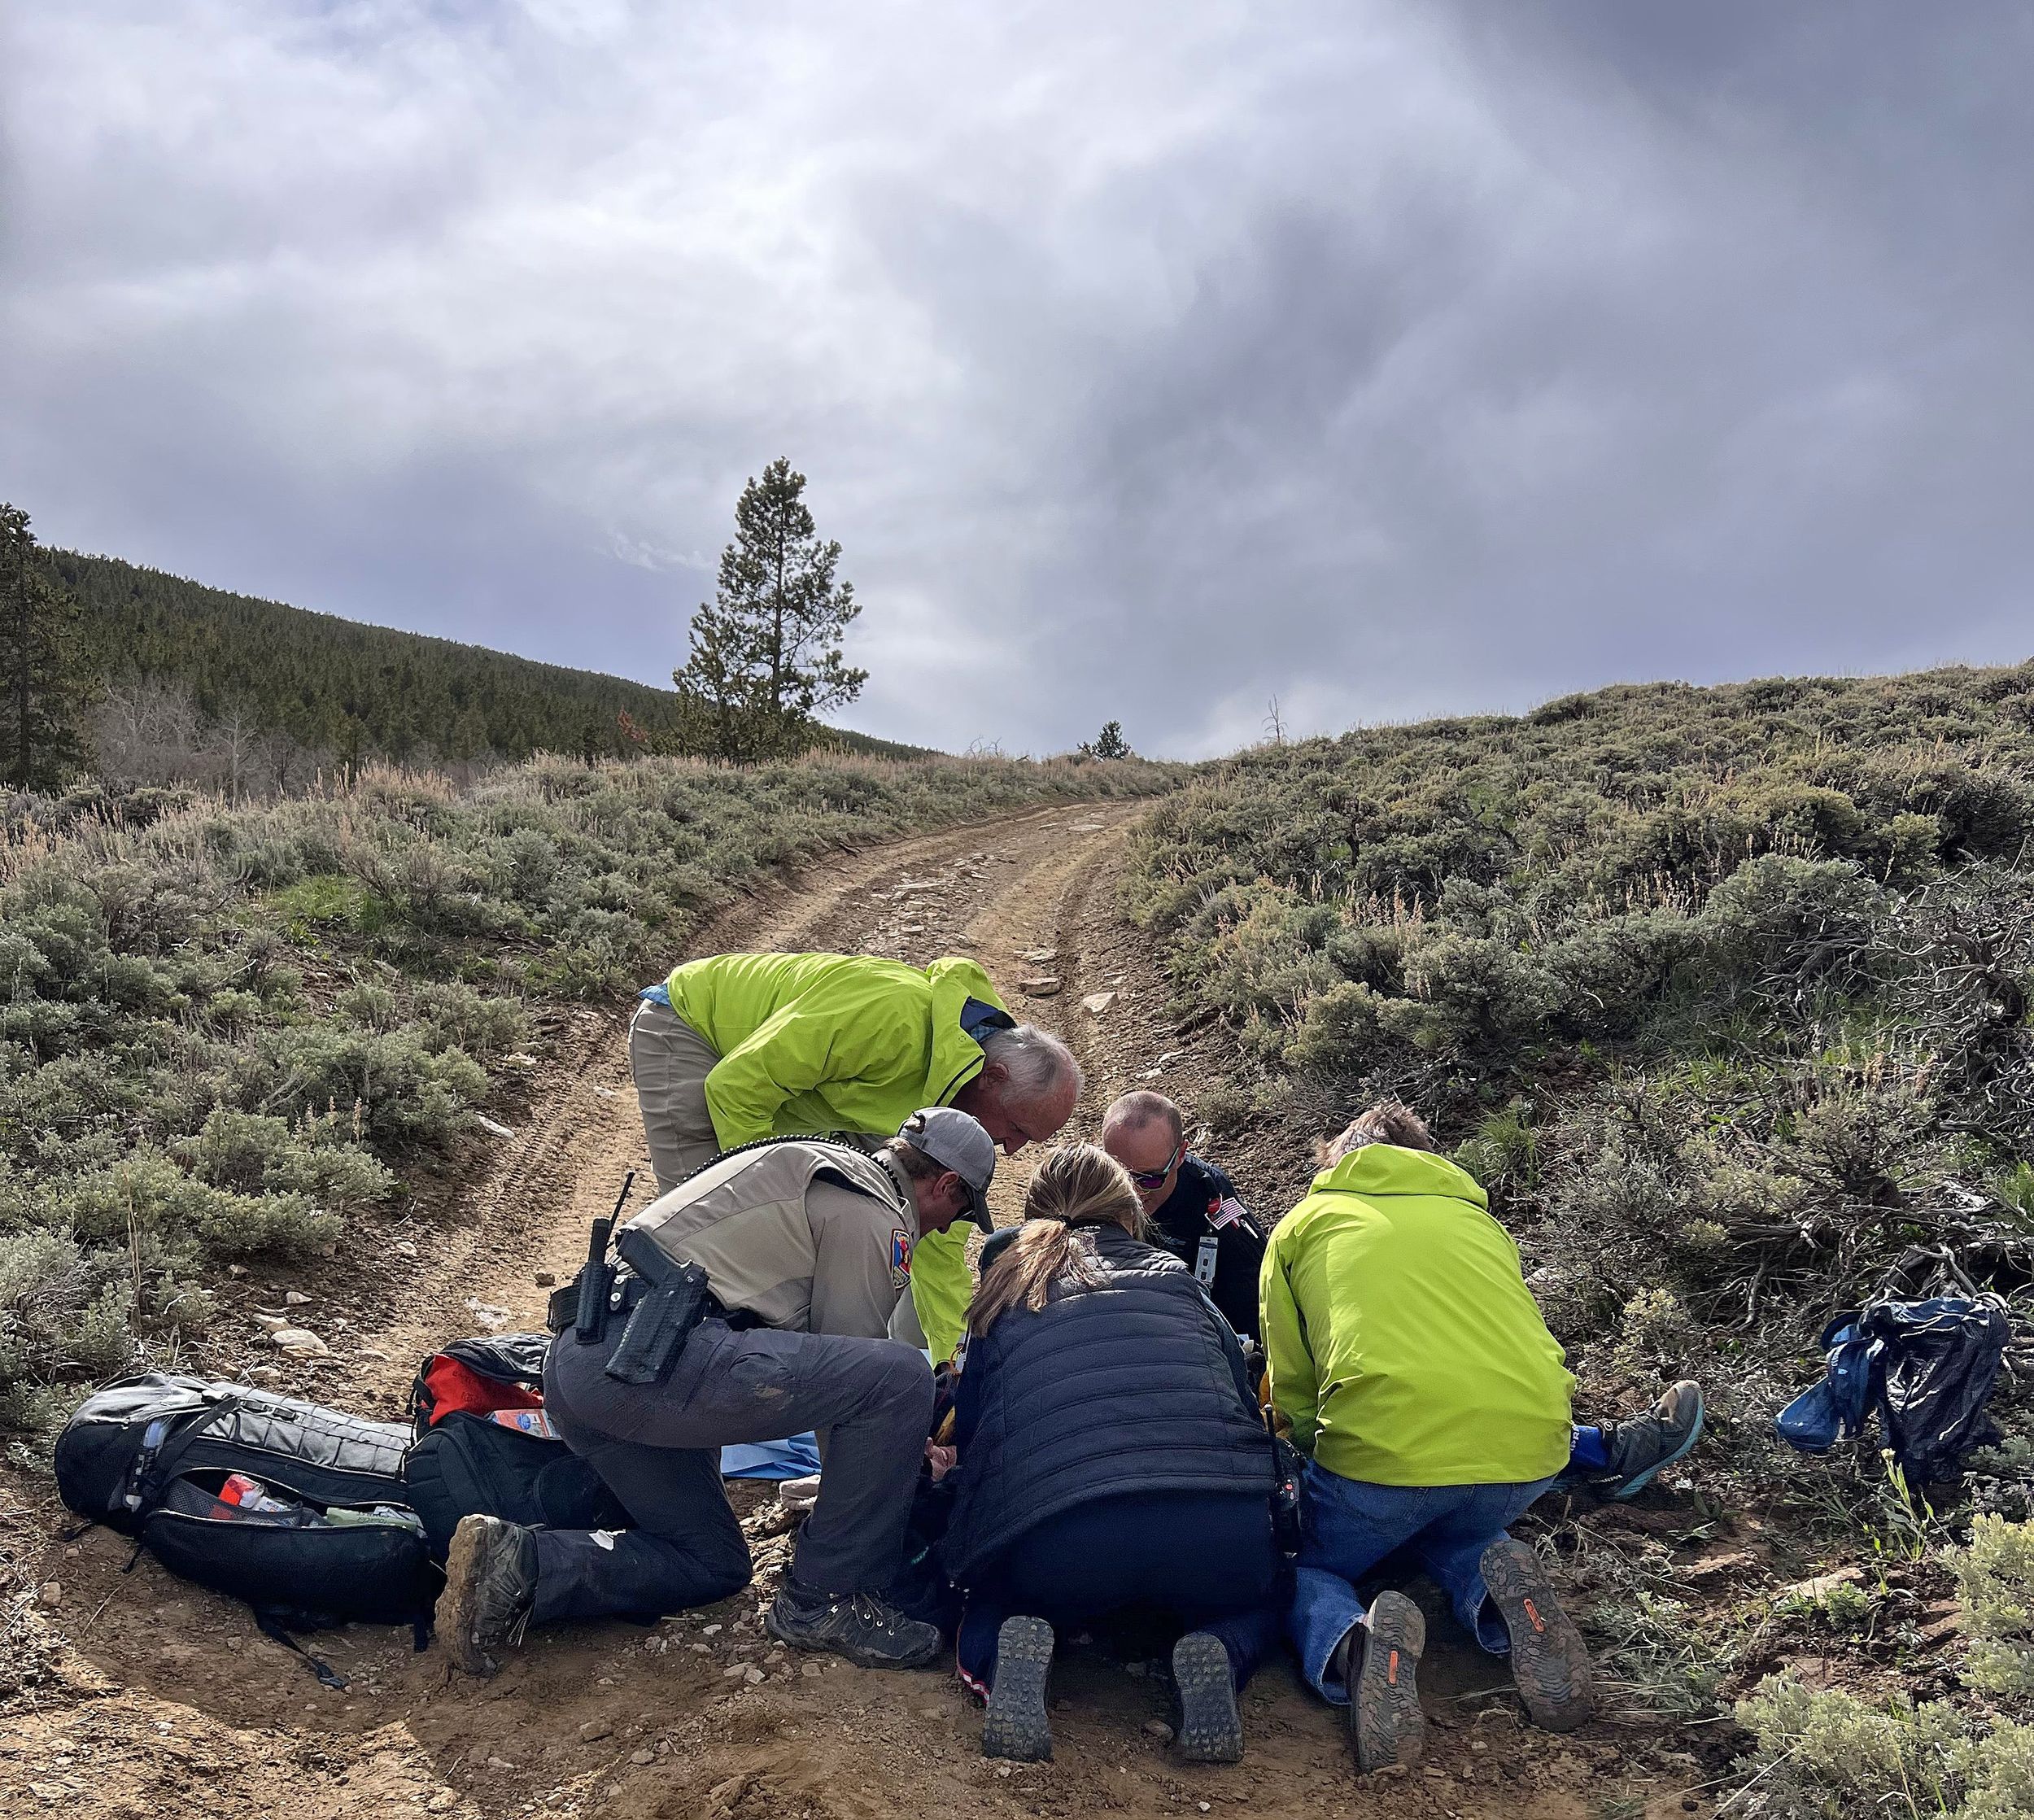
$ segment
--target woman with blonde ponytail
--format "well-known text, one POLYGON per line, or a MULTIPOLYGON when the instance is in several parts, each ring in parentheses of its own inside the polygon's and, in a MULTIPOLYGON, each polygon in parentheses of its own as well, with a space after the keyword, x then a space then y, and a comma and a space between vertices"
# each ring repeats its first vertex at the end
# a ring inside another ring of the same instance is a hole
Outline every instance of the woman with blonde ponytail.
POLYGON ((961 1482, 944 1548, 949 1573, 967 1595, 956 1649, 962 1679, 989 1703, 982 1741, 985 1754, 1035 1761, 1051 1755, 1045 1695, 1057 1625, 1080 1626, 1124 1608, 1152 1608, 1176 1617, 1185 1630, 1172 1652, 1181 1753, 1192 1761, 1236 1761, 1243 1748, 1235 1692, 1279 1631, 1276 1606, 1281 1565, 1272 1523, 1277 1459, 1252 1396, 1237 1338, 1180 1260, 1146 1242, 1141 1203, 1124 1168, 1095 1146, 1066 1143, 1048 1153, 1028 1189, 1024 1224, 995 1251, 971 1307, 954 1413, 961 1482))

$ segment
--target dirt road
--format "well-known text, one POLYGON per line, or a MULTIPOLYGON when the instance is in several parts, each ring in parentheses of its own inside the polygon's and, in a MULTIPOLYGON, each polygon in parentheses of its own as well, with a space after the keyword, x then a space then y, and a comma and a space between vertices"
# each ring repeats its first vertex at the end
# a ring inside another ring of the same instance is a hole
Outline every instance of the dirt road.
MULTIPOLYGON (((787 1523, 766 1490, 744 1499, 759 1572, 748 1593, 650 1629, 593 1625, 542 1635, 484 1684, 449 1674, 439 1653, 413 1654, 405 1634, 361 1627, 318 1640, 351 1687, 332 1694, 254 1629, 243 1608, 176 1582, 103 1530, 65 1545, 44 1491, 14 1477, 7 1495, 37 1507, 41 1556, 32 1578, 61 1586, 40 1618, 46 1677, 0 1728, 0 1813, 348 1817, 371 1814, 705 1816, 710 1820, 874 1820, 970 1810, 1010 1814, 1386 1812, 1592 1816, 1615 1797, 1624 1813, 1682 1813, 1680 1776, 1659 1771, 1656 1742, 1609 1727, 1567 1741, 1522 1734, 1499 1682, 1461 1656, 1436 1664, 1430 1768, 1412 1781, 1358 1786, 1336 1717, 1305 1697, 1286 1667, 1268 1669, 1246 1695, 1246 1761, 1232 1769, 1181 1767, 1160 1738, 1168 1704, 1159 1665, 1072 1645, 1055 1674, 1057 1761, 1018 1768, 980 1757, 978 1715, 947 1672, 880 1674, 772 1648, 757 1619, 776 1585, 787 1523)), ((1076 1045, 1093 1078, 1075 1130, 1092 1133, 1111 1094, 1147 1079, 1189 1098, 1213 1039, 1176 1035, 1143 949, 1112 915, 1111 876, 1134 807, 1057 808, 857 855, 720 917, 696 947, 836 947, 924 961, 946 951, 976 954, 1011 999, 1076 1045), (1022 981, 1057 979, 1053 996, 1027 997, 1022 981)), ((623 1171, 645 1163, 616 1007, 552 1032, 560 1061, 533 1071, 517 1136, 498 1146, 478 1188, 393 1255, 355 1259, 350 1281, 321 1278, 304 1314, 331 1342, 334 1357, 293 1373, 285 1387, 379 1414, 395 1415, 419 1355, 462 1333, 540 1326, 545 1277, 575 1269, 589 1219, 607 1211, 623 1171)), ((1016 1217, 1024 1158, 998 1173, 998 1218, 1016 1217)), ((242 1285, 251 1301, 287 1292, 281 1278, 242 1285)))

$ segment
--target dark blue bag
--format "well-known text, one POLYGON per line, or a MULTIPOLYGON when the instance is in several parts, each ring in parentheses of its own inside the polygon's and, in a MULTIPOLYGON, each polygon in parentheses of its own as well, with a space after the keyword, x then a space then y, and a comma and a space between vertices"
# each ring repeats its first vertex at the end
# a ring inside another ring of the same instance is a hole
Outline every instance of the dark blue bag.
POLYGON ((1910 1480, 1919 1485, 1953 1476, 1968 1451, 1996 1443, 2000 1436, 1986 1411, 2012 1330, 2004 1304, 1992 1296, 1951 1296, 1914 1302, 1883 1302, 1836 1317, 1821 1336, 1828 1364, 1824 1379, 1792 1402, 1775 1420, 1779 1437, 1800 1451, 1819 1453, 1862 1433, 1875 1412, 1884 1442, 1910 1480))

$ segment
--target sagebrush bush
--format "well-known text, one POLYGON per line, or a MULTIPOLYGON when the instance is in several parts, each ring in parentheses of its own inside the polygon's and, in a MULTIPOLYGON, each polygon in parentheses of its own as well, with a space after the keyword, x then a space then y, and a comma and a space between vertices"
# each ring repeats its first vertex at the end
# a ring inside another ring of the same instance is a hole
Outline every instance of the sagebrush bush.
POLYGON ((1968 1820, 2027 1820, 2034 1813, 2034 1728, 2001 1719, 1987 1726, 1940 1702, 1915 1704, 1900 1696, 1875 1704, 1840 1690, 1811 1691, 1790 1678, 1770 1678, 1736 1705, 1737 1718, 1755 1740, 1733 1808, 1774 1820, 1875 1820, 1889 1814, 1924 1819, 1958 1814, 1968 1820))
POLYGON ((1950 1552, 1949 1563, 1957 1575, 1962 1615, 1971 1641, 1966 1678, 1972 1686, 1995 1694, 2034 1694, 2034 1525, 1981 1513, 1974 1519, 1969 1546, 1950 1552))

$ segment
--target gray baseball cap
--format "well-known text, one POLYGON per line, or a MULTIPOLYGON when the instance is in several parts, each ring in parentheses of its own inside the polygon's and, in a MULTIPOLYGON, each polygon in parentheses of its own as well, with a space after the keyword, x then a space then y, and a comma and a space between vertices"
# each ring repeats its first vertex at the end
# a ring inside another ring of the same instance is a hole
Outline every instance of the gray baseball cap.
POLYGON ((910 1146, 958 1176, 969 1189, 971 1198, 968 1211, 975 1224, 984 1232, 994 1231, 994 1222, 985 1197, 995 1169, 995 1145, 984 1127, 974 1117, 949 1106, 933 1106, 914 1112, 904 1123, 897 1134, 910 1146))

